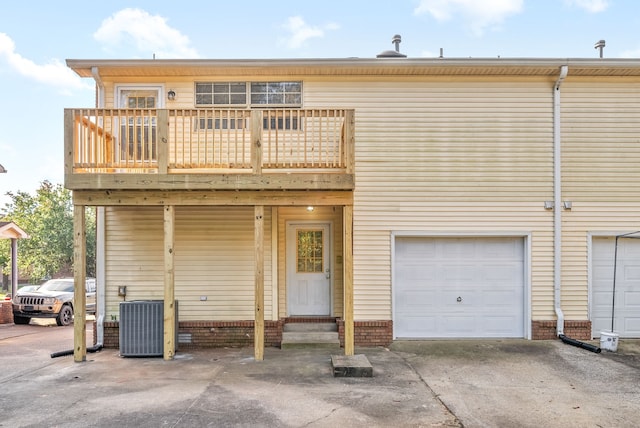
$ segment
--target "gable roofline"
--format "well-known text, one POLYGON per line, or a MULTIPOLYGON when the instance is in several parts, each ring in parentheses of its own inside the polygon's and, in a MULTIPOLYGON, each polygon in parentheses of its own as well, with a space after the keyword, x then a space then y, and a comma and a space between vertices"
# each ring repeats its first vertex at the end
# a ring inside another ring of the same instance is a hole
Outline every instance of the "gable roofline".
POLYGON ((29 235, 23 230, 13 222, 0 222, 0 238, 10 239, 14 238, 17 239, 22 239, 29 238, 29 235))
POLYGON ((160 77, 183 76, 248 75, 266 76, 273 75, 337 75, 384 76, 429 75, 476 75, 557 76, 560 66, 568 65, 571 76, 640 76, 640 59, 635 58, 629 59, 540 58, 347 58, 345 59, 136 59, 132 60, 118 59, 67 59, 65 63, 81 77, 92 77, 92 67, 98 67, 101 77, 152 76, 160 77))

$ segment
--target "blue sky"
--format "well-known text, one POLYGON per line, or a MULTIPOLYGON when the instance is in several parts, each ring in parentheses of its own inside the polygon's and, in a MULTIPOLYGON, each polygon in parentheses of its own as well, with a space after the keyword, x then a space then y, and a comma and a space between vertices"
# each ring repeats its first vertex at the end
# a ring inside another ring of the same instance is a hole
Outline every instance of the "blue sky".
POLYGON ((445 57, 598 58, 594 45, 600 39, 606 40, 604 56, 610 58, 640 58, 640 3, 636 0, 401 0, 243 1, 134 1, 84 2, 72 0, 59 0, 48 2, 4 2, 0 8, 0 162, 9 172, 0 176, 0 209, 7 203, 7 191, 34 191, 44 179, 58 184, 63 182, 63 109, 67 107, 90 107, 95 105, 92 80, 79 78, 64 65, 65 59, 92 59, 175 58, 373 58, 383 50, 392 49, 391 39, 394 34, 402 35, 401 52, 411 57, 436 57, 442 47, 445 57))

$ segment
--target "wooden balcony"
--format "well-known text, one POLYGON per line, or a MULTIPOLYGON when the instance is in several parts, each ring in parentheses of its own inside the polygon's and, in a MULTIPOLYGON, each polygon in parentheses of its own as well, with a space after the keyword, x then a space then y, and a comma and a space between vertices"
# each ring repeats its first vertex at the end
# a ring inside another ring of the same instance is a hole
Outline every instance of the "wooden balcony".
POLYGON ((65 186, 72 190, 148 189, 159 190, 352 190, 354 186, 354 111, 335 109, 262 109, 256 110, 204 109, 65 109, 65 186))

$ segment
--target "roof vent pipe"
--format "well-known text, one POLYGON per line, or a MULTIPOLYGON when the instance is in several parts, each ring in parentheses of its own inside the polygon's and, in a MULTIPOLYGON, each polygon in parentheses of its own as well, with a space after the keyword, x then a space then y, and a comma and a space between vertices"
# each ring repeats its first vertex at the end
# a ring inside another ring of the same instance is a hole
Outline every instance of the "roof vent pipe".
POLYGON ((399 50, 399 45, 401 42, 401 36, 396 34, 392 37, 392 42, 395 46, 395 50, 390 50, 384 51, 377 55, 377 58, 406 58, 406 55, 400 53, 399 50))
POLYGON ((398 52, 399 52, 399 45, 401 42, 401 36, 396 34, 396 35, 393 36, 392 41, 392 42, 395 46, 395 51, 398 52))
POLYGON ((603 58, 603 49, 605 46, 605 40, 599 40, 595 45, 594 47, 595 49, 599 49, 599 57, 602 58, 603 58))

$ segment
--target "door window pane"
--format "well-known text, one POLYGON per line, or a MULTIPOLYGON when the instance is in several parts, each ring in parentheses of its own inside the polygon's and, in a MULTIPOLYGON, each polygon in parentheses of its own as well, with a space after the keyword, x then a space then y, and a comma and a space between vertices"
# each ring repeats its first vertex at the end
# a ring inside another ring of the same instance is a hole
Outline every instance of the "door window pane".
POLYGON ((324 271, 323 264, 323 230, 297 230, 297 252, 297 273, 321 273, 324 271))

